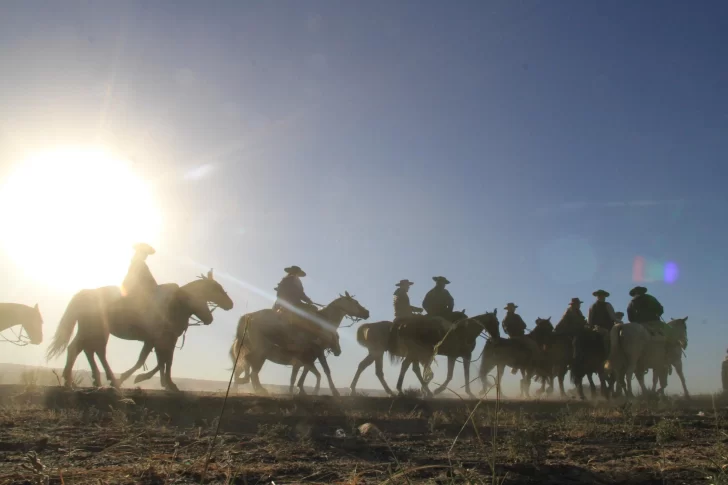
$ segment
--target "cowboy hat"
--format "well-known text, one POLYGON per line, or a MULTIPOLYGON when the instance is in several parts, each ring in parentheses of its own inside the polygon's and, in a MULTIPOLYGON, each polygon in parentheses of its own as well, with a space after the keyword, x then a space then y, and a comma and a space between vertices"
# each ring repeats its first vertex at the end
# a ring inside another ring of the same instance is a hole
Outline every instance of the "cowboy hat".
POLYGON ((593 296, 597 297, 600 296, 609 297, 610 295, 610 293, 602 289, 600 289, 593 292, 593 296))
POLYGON ((400 287, 405 286, 410 286, 415 284, 407 279, 402 279, 404 280, 399 280, 401 281, 394 286, 396 286, 400 287))
POLYGON ((293 266, 285 268, 284 269, 285 272, 289 274, 294 275, 301 277, 305 277, 306 273, 298 266, 297 265, 293 265, 293 266))
POLYGON ((143 243, 137 243, 133 245, 133 247, 134 251, 138 253, 143 253, 147 255, 152 255, 156 253, 155 249, 150 246, 149 244, 143 243))
POLYGON ((629 295, 633 297, 639 295, 643 295, 647 293, 647 287, 637 286, 630 290, 629 295))
POLYGON ((450 282, 446 277, 442 276, 435 276, 431 278, 436 282, 442 282, 445 284, 450 284, 450 282))
POLYGON ((512 309, 519 308, 517 307, 519 306, 514 303, 510 302, 503 308, 507 310, 509 310, 507 309, 514 308, 512 309))
POLYGON ((571 305, 584 303, 578 298, 572 298, 570 304, 571 305))

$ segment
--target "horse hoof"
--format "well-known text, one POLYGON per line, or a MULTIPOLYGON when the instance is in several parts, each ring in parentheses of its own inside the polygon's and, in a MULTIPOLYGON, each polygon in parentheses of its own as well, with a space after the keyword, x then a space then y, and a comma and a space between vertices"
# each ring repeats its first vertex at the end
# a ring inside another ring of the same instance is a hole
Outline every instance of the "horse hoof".
POLYGON ((142 375, 139 375, 135 377, 134 382, 136 384, 144 380, 142 375))
POLYGON ((341 395, 338 390, 334 390, 336 389, 332 390, 332 395, 335 397, 340 397, 341 395))
POLYGON ((356 390, 354 389, 349 389, 349 396, 358 396, 358 394, 356 390))

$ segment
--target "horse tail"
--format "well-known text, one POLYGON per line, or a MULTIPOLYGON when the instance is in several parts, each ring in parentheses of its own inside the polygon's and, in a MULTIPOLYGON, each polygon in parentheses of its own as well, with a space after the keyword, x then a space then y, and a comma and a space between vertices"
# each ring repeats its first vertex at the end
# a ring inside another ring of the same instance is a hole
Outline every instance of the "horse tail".
POLYGON ((370 324, 365 324, 360 326, 357 330, 356 339, 358 343, 362 346, 367 347, 367 343, 368 341, 370 324))
POLYGON ((613 370, 616 366, 619 359, 621 350, 620 346, 621 342, 621 336, 623 328, 623 324, 617 322, 610 331, 610 344, 609 357, 603 368, 608 371, 613 370))
POLYGON ((404 358, 396 353, 401 353, 402 349, 400 349, 399 329, 399 325, 393 324, 387 336, 386 345, 386 351, 388 354, 391 364, 394 365, 402 361, 404 358))
POLYGON ((78 319, 81 307, 85 304, 83 297, 87 296, 84 289, 73 296, 66 309, 57 328, 54 336, 49 347, 46 352, 46 359, 49 360, 58 356, 67 349, 69 343, 78 319))

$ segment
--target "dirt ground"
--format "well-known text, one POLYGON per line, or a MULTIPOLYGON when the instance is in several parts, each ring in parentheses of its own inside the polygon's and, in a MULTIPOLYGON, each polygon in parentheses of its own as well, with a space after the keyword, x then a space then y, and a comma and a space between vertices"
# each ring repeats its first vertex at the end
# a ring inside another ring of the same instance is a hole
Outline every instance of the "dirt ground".
POLYGON ((704 396, 687 401, 674 399, 639 399, 631 403, 592 404, 573 401, 464 401, 457 399, 424 400, 413 397, 388 398, 370 397, 262 397, 239 394, 230 398, 220 420, 224 395, 192 393, 172 394, 161 391, 125 390, 122 394, 110 389, 69 391, 53 387, 27 389, 20 386, 0 386, 0 484, 165 484, 212 483, 239 484, 340 483, 351 484, 378 483, 629 484, 728 483, 727 400, 704 396), (219 421, 219 434, 212 442, 219 421))

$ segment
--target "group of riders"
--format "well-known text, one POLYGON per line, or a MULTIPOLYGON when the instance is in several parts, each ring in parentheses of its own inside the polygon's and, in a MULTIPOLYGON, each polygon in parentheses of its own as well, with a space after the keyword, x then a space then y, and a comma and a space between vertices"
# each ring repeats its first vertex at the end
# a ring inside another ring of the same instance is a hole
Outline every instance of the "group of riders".
MULTIPOLYGON (((450 282, 445 276, 434 276, 435 285, 425 296, 421 307, 410 305, 409 290, 414 283, 407 279, 399 281, 393 294, 394 322, 435 320, 449 324, 454 323, 454 299, 446 287, 450 282)), ((277 298, 273 308, 277 312, 286 316, 285 320, 302 330, 306 329, 315 332, 328 331, 312 320, 319 306, 306 294, 301 279, 307 275, 299 266, 294 265, 284 269, 286 274, 275 288, 277 298)), ((587 317, 583 315, 581 308, 583 302, 578 298, 572 298, 561 321, 567 323, 554 329, 557 334, 560 328, 569 329, 587 326, 603 331, 609 332, 616 322, 621 324, 624 314, 616 311, 606 299, 611 293, 600 289, 592 293, 597 298, 589 309, 587 317)), ((146 262, 147 257, 156 253, 149 244, 141 243, 134 246, 135 253, 122 287, 122 295, 144 302, 156 301, 159 287, 146 262)), ((664 310, 659 301, 642 286, 631 288, 629 294, 632 298, 626 310, 629 322, 645 324, 652 333, 661 333, 660 323, 664 310)), ((527 325, 516 310, 519 306, 511 302, 505 306, 506 314, 502 321, 503 330, 511 339, 525 336, 527 325)))

